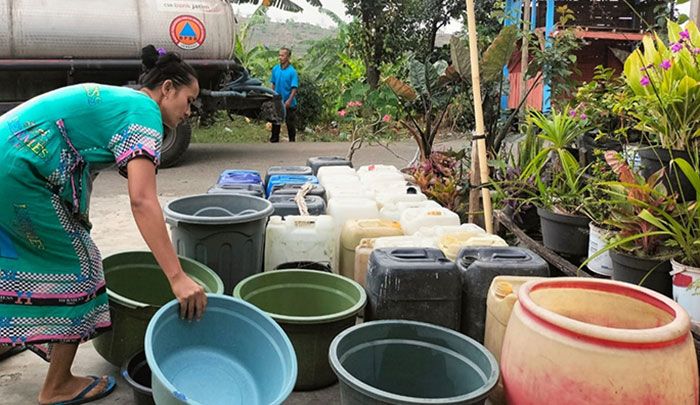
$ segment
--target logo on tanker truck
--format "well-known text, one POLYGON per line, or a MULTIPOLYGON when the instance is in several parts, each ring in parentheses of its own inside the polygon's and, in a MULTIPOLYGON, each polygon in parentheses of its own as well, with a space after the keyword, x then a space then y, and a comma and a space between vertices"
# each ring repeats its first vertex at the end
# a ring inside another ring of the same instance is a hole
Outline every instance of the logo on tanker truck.
POLYGON ((206 37, 206 31, 203 23, 195 17, 188 15, 182 15, 175 18, 170 25, 170 36, 174 44, 183 49, 189 50, 193 50, 202 45, 206 37))

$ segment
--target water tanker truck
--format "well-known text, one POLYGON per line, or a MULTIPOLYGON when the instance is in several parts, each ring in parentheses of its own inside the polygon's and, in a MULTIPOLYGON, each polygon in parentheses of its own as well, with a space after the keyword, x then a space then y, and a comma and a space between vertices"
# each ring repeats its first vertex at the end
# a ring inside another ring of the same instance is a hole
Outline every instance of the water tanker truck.
MULTIPOLYGON (((201 121, 208 122, 217 111, 275 122, 284 121, 284 106, 280 96, 256 79, 250 78, 247 71, 233 54, 236 20, 230 4, 223 0, 122 0, 0 0, 0 114, 37 95, 67 85, 89 82, 123 86, 136 86, 141 70, 141 49, 148 45, 180 53, 197 71, 201 90, 194 113, 201 121)), ((184 123, 174 130, 165 129, 162 151, 162 167, 175 166, 189 146, 192 131, 190 123, 184 123)))

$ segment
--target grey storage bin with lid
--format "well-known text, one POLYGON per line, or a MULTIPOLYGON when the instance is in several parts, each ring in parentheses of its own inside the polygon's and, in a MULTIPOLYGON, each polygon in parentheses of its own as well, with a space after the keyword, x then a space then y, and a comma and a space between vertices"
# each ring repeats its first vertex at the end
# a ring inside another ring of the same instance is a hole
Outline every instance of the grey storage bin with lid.
POLYGON ((495 276, 526 276, 549 277, 549 264, 530 250, 518 247, 467 247, 462 249, 458 255, 456 262, 461 275, 462 285, 462 315, 460 331, 464 334, 483 344, 484 338, 486 314, 486 302, 489 288, 495 276))
POLYGON ((311 167, 314 175, 317 175, 319 168, 326 166, 346 166, 353 167, 353 163, 344 157, 338 156, 322 156, 318 157, 310 157, 307 161, 307 166, 311 167))
POLYGON ((364 321, 387 319, 398 319, 418 321, 446 327, 455 330, 459 330, 461 305, 461 297, 460 274, 454 263, 447 259, 440 250, 429 248, 382 248, 374 250, 370 256, 366 281, 368 300, 364 321))
POLYGON ((230 294, 237 283, 246 277, 262 271, 265 230, 267 219, 273 212, 272 204, 267 200, 251 196, 230 194, 207 194, 179 198, 168 203, 164 209, 166 220, 171 226, 172 240, 178 254, 194 259, 214 270, 224 283, 225 294, 230 294))
POLYGON ((265 185, 269 184, 269 180, 271 176, 276 175, 314 175, 312 168, 305 166, 270 166, 267 170, 264 183, 265 185))
MULTIPOLYGON (((271 195, 268 199, 272 204, 274 211, 273 215, 281 216, 284 217, 290 215, 301 215, 298 205, 295 200, 295 195, 286 195, 271 195)), ((326 208, 325 200, 317 196, 311 196, 307 195, 304 199, 308 210, 308 215, 321 215, 325 214, 326 208)))

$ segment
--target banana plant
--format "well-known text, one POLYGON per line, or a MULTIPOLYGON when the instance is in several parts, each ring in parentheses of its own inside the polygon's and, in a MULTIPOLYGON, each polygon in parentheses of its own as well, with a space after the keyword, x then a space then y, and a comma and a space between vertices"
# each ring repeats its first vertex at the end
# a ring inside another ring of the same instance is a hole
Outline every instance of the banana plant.
MULTIPOLYGON (((471 80, 469 50, 461 38, 453 36, 450 42, 452 65, 442 60, 432 63, 419 61, 413 58, 409 58, 409 77, 407 83, 394 76, 387 77, 384 82, 396 95, 399 100, 405 116, 400 122, 417 142, 421 161, 426 160, 431 154, 433 142, 448 109, 456 94, 466 88, 471 80)), ((508 62, 515 48, 518 33, 514 26, 508 26, 503 28, 496 38, 481 57, 481 77, 483 84, 502 79, 502 68, 508 62)))

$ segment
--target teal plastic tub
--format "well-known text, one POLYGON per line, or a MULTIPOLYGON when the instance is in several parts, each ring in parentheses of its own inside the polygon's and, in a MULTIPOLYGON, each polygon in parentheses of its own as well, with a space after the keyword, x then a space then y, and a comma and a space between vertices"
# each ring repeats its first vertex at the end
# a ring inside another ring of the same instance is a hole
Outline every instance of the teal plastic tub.
POLYGON ((494 356, 485 348, 474 340, 447 328, 420 322, 393 320, 386 320, 360 324, 339 334, 332 342, 329 352, 330 364, 340 380, 341 405, 403 404, 483 404, 489 393, 498 382, 499 368, 494 356))
POLYGON ((357 283, 339 275, 320 271, 295 269, 297 270, 278 270, 259 274, 243 280, 234 290, 234 296, 249 302, 269 314, 285 331, 294 345, 299 371, 295 389, 300 390, 312 390, 333 384, 337 379, 330 366, 327 354, 332 340, 339 333, 355 324, 358 313, 364 308, 366 301, 365 290, 357 283))
POLYGON ((179 306, 176 301, 172 301, 160 309, 149 324, 146 334, 145 345, 146 358, 152 374, 152 391, 155 402, 160 405, 192 404, 215 405, 271 405, 280 404, 291 394, 297 375, 297 364, 293 346, 279 325, 266 314, 251 304, 229 296, 208 294, 208 306, 201 320, 189 322, 179 318, 179 306))
MULTIPOLYGON (((112 255, 103 260, 103 267, 105 275, 113 329, 102 334, 93 340, 94 347, 99 354, 113 365, 120 366, 132 355, 143 350, 144 338, 149 321, 159 308, 174 298, 170 285, 151 252, 143 251, 139 252, 124 252, 112 255)), ((184 272, 208 292, 221 294, 224 290, 223 282, 213 271, 204 265, 188 258, 180 257, 179 260, 184 272)))

